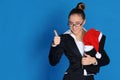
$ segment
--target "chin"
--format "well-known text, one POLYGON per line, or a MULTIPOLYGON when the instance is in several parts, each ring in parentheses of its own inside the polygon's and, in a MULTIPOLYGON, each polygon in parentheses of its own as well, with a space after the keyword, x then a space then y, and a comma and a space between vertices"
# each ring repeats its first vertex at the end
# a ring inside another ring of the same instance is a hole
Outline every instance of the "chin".
POLYGON ((80 32, 72 32, 76 35, 80 32))
POLYGON ((72 31, 75 35, 79 33, 80 32, 77 28, 77 30, 72 30, 72 31))

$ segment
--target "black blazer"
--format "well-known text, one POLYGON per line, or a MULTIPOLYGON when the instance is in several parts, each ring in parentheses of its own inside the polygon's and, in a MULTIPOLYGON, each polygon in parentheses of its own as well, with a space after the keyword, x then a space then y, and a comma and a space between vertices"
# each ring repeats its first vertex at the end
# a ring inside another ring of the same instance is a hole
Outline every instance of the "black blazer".
MULTIPOLYGON (((83 78, 83 71, 84 67, 82 66, 81 62, 82 56, 78 49, 76 44, 73 38, 68 34, 62 34, 61 36, 60 34, 61 40, 61 42, 58 46, 54 47, 51 46, 50 52, 49 55, 49 61, 52 66, 54 66, 59 62, 62 55, 64 53, 68 59, 70 64, 69 63, 69 67, 66 72, 68 73, 66 74, 72 74, 74 73, 74 75, 71 75, 72 76, 74 76, 70 79, 68 80, 79 80, 81 79, 79 78, 83 78), (76 75, 79 74, 79 77, 76 75), (78 78, 78 79, 76 78, 77 76, 78 78)), ((92 65, 88 67, 85 67, 85 68, 87 71, 88 72, 93 72, 93 74, 95 74, 99 72, 100 67, 106 65, 110 62, 109 58, 104 49, 102 49, 101 54, 102 54, 102 58, 101 59, 97 59, 98 65, 92 65)), ((65 79, 66 75, 64 76, 64 80, 66 80, 68 79, 65 79)), ((69 76, 70 77, 70 75, 69 76)))

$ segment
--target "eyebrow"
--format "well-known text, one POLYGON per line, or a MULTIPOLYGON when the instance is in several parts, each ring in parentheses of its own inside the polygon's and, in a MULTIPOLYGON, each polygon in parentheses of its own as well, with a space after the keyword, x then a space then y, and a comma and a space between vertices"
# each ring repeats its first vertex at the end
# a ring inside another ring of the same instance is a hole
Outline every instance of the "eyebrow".
MULTIPOLYGON (((75 23, 81 22, 81 21, 77 21, 75 23)), ((68 22, 74 23, 74 22, 71 21, 68 22)), ((82 21, 83 22, 83 21, 82 21)))
POLYGON ((83 24, 83 20, 81 23, 81 21, 77 21, 75 22, 69 21, 69 23, 78 23, 83 24))

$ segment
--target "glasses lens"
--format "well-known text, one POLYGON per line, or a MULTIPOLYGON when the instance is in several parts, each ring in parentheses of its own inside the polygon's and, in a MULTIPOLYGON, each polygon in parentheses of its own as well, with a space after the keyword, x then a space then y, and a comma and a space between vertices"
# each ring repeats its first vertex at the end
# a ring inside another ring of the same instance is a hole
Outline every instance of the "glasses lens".
POLYGON ((77 27, 81 26, 83 23, 84 22, 81 23, 77 22, 74 24, 71 22, 70 22, 67 24, 71 27, 75 27, 73 26, 77 27))

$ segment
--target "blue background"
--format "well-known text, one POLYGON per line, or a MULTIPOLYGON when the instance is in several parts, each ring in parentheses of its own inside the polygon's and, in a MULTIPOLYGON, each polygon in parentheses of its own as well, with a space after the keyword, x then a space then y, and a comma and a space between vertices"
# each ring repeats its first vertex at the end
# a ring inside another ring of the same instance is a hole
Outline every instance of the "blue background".
POLYGON ((119 34, 120 24, 119 26, 120 20, 120 11, 119 9, 120 5, 120 1, 118 0, 65 0, 13 0, 0 0, 0 80, 62 80, 62 79, 64 72, 68 66, 68 61, 67 59, 63 54, 62 58, 57 66, 53 67, 49 64, 48 60, 48 56, 51 42, 53 38, 54 34, 53 33, 53 29, 56 29, 58 32, 60 34, 64 32, 68 29, 67 22, 68 21, 67 17, 71 9, 75 7, 77 3, 83 1, 86 5, 86 11, 85 9, 86 17, 86 21, 85 28, 89 30, 92 26, 93 27, 103 32, 107 37, 105 48, 111 60, 110 64, 106 66, 102 67, 100 73, 95 76, 96 80, 111 80, 118 79, 120 78, 119 74, 119 70, 120 64, 119 65, 120 57, 119 48, 120 42, 120 38, 119 34))

